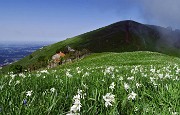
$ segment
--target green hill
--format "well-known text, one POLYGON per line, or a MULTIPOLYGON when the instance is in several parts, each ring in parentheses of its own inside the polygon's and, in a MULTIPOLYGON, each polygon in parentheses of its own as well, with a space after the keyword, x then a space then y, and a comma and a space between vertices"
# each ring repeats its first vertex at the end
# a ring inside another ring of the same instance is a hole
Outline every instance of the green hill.
MULTIPOLYGON (((165 28, 156 26, 142 24, 134 21, 128 20, 126 21, 121 21, 102 28, 82 34, 83 35, 76 36, 72 38, 69 38, 65 40, 45 47, 36 51, 29 56, 28 56, 17 62, 13 64, 20 65, 21 65, 26 68, 30 68, 28 67, 33 66, 35 65, 40 67, 37 68, 40 68, 42 63, 45 64, 42 66, 47 66, 47 60, 51 59, 52 55, 54 55, 58 49, 63 51, 66 46, 69 46, 77 50, 87 49, 93 53, 108 52, 121 52, 142 51, 153 51, 167 54, 176 56, 180 56, 180 50, 176 47, 175 46, 174 42, 177 40, 176 38, 171 36, 171 39, 170 39, 169 38, 171 34, 175 35, 179 32, 170 32, 172 31, 165 28), (165 36, 164 34, 162 35, 159 30, 163 31, 167 31, 166 32, 165 36), (175 41, 171 43, 170 44, 169 40, 173 40, 175 41), (165 40, 164 36, 165 37, 168 36, 165 40)), ((3 68, 3 71, 7 71, 9 70, 9 66, 3 68)))
POLYGON ((0 114, 27 115, 65 115, 72 112, 84 115, 95 115, 93 114, 108 115, 150 115, 156 114, 167 115, 177 114, 180 112, 179 107, 180 103, 179 98, 180 93, 179 90, 180 60, 179 58, 158 53, 143 51, 133 52, 115 53, 111 52, 97 53, 91 55, 79 61, 73 63, 69 63, 49 70, 40 70, 35 72, 16 75, 11 74, 9 75, 0 75, 0 114))

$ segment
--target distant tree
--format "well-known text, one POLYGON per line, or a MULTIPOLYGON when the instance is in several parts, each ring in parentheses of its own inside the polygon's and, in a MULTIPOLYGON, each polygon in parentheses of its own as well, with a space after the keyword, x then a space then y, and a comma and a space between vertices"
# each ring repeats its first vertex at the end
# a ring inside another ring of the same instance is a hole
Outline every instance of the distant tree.
POLYGON ((39 63, 40 62, 46 61, 45 60, 46 57, 44 56, 39 56, 38 59, 39 63))
POLYGON ((38 61, 38 68, 44 67, 47 66, 48 60, 46 57, 47 56, 39 56, 38 61))
POLYGON ((82 51, 82 55, 85 55, 90 53, 90 51, 89 50, 84 48, 85 49, 82 49, 81 53, 82 51))
POLYGON ((79 59, 81 55, 81 51, 76 50, 74 53, 76 59, 79 59))
POLYGON ((28 67, 27 66, 23 66, 22 69, 23 72, 27 72, 28 71, 28 67))
POLYGON ((57 48, 56 53, 58 53, 62 50, 58 49, 57 48))
POLYGON ((22 72, 23 68, 21 65, 11 65, 9 69, 9 71, 15 73, 15 74, 20 73, 22 72))
POLYGON ((29 58, 30 59, 34 58, 33 57, 30 53, 29 58))

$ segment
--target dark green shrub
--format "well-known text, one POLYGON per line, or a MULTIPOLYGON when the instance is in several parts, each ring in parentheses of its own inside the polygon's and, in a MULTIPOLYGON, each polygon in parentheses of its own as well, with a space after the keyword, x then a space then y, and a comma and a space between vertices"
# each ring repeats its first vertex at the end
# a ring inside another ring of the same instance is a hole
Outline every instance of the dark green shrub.
POLYGON ((9 69, 9 71, 15 73, 13 74, 21 73, 23 69, 24 68, 20 65, 11 65, 9 69))

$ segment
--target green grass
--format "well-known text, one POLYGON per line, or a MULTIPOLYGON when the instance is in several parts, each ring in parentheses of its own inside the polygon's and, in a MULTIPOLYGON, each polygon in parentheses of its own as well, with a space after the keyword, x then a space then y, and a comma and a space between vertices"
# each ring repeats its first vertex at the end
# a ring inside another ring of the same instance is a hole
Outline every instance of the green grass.
POLYGON ((179 91, 180 59, 158 53, 148 52, 127 52, 123 53, 104 53, 94 54, 76 62, 63 65, 53 69, 47 70, 43 70, 31 73, 26 73, 18 75, 8 74, 10 75, 0 75, 0 114, 7 115, 64 115, 68 113, 73 105, 74 102, 73 97, 78 94, 78 89, 83 91, 78 95, 81 95, 80 102, 82 107, 77 112, 83 115, 136 115, 171 115, 176 113, 179 114, 180 110, 180 93, 179 91), (105 106, 105 100, 102 98, 108 93, 114 94, 114 102, 111 102, 112 106, 105 106), (133 99, 128 99, 132 91, 138 95, 133 99), (27 96, 25 92, 33 90, 31 96, 27 96), (129 89, 125 90, 124 84, 129 84, 129 89), (109 88, 114 81, 114 89, 109 88), (23 100, 27 100, 27 104, 23 104, 23 100), (54 92, 49 89, 55 88, 54 92))

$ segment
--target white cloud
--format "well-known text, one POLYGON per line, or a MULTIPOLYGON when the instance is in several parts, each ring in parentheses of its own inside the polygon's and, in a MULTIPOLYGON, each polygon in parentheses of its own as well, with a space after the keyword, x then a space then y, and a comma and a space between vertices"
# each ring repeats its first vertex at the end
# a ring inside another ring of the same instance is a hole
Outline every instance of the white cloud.
POLYGON ((179 13, 180 9, 180 0, 140 0, 141 8, 142 8, 141 10, 144 17, 147 21, 148 22, 155 22, 157 24, 164 26, 172 26, 174 28, 180 28, 180 17, 179 13))

